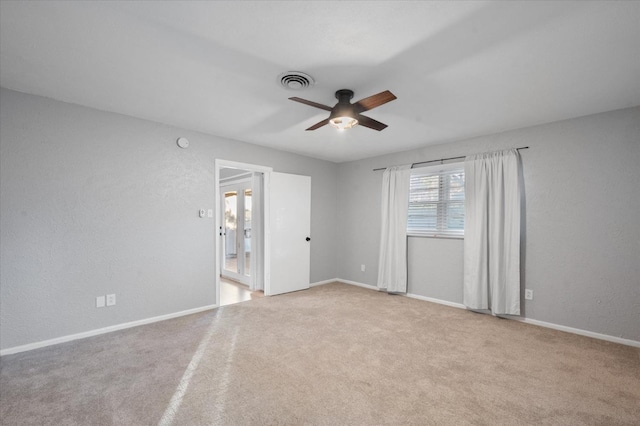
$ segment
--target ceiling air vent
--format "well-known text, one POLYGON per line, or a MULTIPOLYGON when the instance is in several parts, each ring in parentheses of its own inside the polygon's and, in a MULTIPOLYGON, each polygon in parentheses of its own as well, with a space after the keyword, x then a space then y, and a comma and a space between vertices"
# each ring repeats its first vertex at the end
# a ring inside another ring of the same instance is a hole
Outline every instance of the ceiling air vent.
POLYGON ((315 82, 313 78, 309 75, 301 72, 293 71, 282 73, 279 77, 280 84, 287 89, 296 90, 304 89, 314 84, 315 82))

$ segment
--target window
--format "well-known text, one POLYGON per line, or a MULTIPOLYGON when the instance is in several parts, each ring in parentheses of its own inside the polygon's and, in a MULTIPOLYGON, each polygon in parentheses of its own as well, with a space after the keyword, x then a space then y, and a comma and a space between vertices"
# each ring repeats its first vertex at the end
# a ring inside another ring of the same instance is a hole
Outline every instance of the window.
POLYGON ((407 229, 408 235, 448 237, 464 237, 464 167, 462 162, 450 164, 433 166, 412 169, 410 185, 408 221, 407 229))

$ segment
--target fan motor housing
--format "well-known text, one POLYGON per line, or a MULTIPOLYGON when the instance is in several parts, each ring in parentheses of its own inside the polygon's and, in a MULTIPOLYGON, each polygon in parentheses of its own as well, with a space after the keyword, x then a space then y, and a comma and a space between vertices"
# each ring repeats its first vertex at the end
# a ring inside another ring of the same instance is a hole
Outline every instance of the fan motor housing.
POLYGON ((336 99, 338 99, 338 103, 334 106, 330 114, 330 120, 339 117, 343 117, 347 116, 350 117, 355 118, 356 114, 354 110, 353 106, 350 102, 354 95, 354 91, 347 89, 341 89, 335 92, 336 99))

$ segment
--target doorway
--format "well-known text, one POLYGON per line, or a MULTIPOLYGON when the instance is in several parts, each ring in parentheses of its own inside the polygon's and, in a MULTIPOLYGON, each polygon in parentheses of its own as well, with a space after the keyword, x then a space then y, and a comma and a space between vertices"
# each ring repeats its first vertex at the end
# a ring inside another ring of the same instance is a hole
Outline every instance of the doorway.
POLYGON ((261 251, 259 246, 263 240, 262 236, 253 232, 262 233, 262 227, 259 223, 262 219, 262 204, 260 187, 255 191, 252 187, 262 185, 261 173, 239 168, 224 167, 219 169, 219 192, 220 196, 219 215, 222 219, 219 230, 221 241, 219 255, 220 306, 236 303, 264 296, 263 288, 260 284, 261 280, 256 275, 263 269, 255 262, 262 262, 261 251), (258 195, 254 204, 254 192, 258 195))

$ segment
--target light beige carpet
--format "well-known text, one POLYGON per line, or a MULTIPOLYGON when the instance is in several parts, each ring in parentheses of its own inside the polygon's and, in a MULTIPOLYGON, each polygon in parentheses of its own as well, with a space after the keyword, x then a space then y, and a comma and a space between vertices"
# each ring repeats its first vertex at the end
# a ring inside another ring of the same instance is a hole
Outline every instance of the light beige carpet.
POLYGON ((402 297, 335 283, 281 296, 258 299, 198 314, 1 358, 0 421, 3 425, 169 425, 280 425, 449 425, 640 425, 640 350, 633 348, 402 297))

